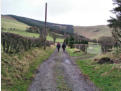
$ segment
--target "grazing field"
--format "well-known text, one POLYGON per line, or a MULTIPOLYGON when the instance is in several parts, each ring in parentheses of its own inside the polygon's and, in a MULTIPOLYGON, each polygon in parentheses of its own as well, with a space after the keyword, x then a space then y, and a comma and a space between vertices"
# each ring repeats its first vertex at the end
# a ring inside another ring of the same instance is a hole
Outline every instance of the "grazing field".
POLYGON ((30 50, 23 53, 16 54, 12 55, 11 53, 11 55, 4 53, 2 53, 1 64, 2 65, 1 72, 2 87, 2 91, 27 91, 28 86, 29 86, 32 81, 33 77, 34 79, 34 73, 35 75, 37 68, 38 70, 38 66, 52 54, 55 48, 53 47, 48 47, 46 51, 42 49, 38 48, 34 48, 30 50))
POLYGON ((87 53, 92 54, 98 54, 96 55, 101 54, 101 46, 99 44, 93 43, 89 43, 88 50, 87 48, 87 53))
POLYGON ((93 46, 91 45, 92 48, 90 49, 88 49, 88 53, 91 53, 89 54, 85 54, 81 52, 77 53, 74 53, 75 49, 71 49, 67 48, 69 49, 67 50, 70 55, 70 56, 75 57, 75 56, 79 58, 76 61, 76 63, 84 75, 86 75, 88 78, 89 79, 99 88, 102 90, 100 91, 120 91, 121 89, 121 64, 107 64, 109 63, 101 64, 103 65, 97 63, 97 61, 94 61, 94 57, 99 53, 100 55, 100 46, 93 46), (94 55, 91 55, 92 54, 94 55))
MULTIPOLYGON (((29 26, 25 24, 20 22, 13 18, 9 16, 2 16, 1 19, 2 31, 4 32, 8 32, 17 34, 27 37, 33 37, 38 38, 40 35, 36 33, 32 33, 26 32, 26 28, 29 27, 29 26)), ((63 42, 64 39, 60 38, 57 38, 56 42, 63 42)), ((47 36, 47 40, 52 41, 53 41, 53 38, 51 36, 47 36)))
MULTIPOLYGON (((87 49, 87 54, 90 55, 96 55, 101 54, 101 46, 99 44, 93 43, 90 42, 87 49)), ((81 51, 76 53, 73 52, 78 51, 79 51, 79 49, 73 48, 72 49, 68 48, 67 49, 68 52, 69 50, 70 56, 82 56, 83 54, 83 57, 85 53, 81 51)))
POLYGON ((35 33, 31 33, 24 31, 18 31, 14 30, 16 31, 4 30, 4 32, 6 32, 18 34, 25 37, 33 37, 38 38, 39 36, 39 34, 35 33))
POLYGON ((26 28, 29 27, 29 26, 14 19, 14 18, 7 16, 2 16, 1 19, 1 24, 3 29, 1 30, 4 32, 8 32, 17 34, 28 37, 39 37, 39 34, 32 33, 26 32, 26 28))
MULTIPOLYGON (((16 31, 25 31, 28 26, 29 28, 29 26, 14 19, 14 18, 7 16, 2 16, 1 19, 1 26, 6 29, 3 29, 6 30, 10 30, 10 28, 15 28, 16 31)), ((3 31, 3 30, 2 30, 2 31, 3 31)))
MULTIPOLYGON (((57 37, 56 42, 58 42, 62 43, 64 40, 64 38, 58 38, 57 37)), ((52 41, 53 41, 53 38, 51 36, 47 36, 47 40, 52 41)))

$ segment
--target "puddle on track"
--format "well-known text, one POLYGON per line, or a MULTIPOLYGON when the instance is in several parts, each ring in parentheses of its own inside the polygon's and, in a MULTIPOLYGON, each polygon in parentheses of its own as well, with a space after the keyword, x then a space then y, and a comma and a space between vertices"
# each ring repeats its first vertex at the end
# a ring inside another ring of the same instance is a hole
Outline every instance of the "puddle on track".
POLYGON ((71 64, 70 60, 69 59, 65 59, 65 63, 70 64, 71 64))

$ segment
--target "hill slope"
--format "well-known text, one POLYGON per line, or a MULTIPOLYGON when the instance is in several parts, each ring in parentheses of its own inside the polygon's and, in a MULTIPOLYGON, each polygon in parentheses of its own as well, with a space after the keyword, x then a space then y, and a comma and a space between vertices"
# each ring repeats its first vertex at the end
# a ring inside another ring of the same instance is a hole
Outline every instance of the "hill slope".
MULTIPOLYGON (((95 26, 79 26, 67 25, 61 24, 49 23, 48 21, 47 26, 49 29, 49 30, 54 32, 63 34, 66 33, 76 33, 85 37, 92 39, 97 39, 102 36, 110 36, 112 35, 110 31, 110 28, 109 27, 105 25, 95 26)), ((13 15, 2 15, 2 27, 4 27, 4 25, 7 31, 11 29, 9 28, 17 28, 15 29, 19 31, 16 32, 21 32, 22 36, 23 35, 27 34, 25 35, 30 36, 32 35, 27 33, 27 32, 25 33, 25 29, 30 26, 36 26, 41 27, 42 30, 44 27, 44 22, 42 21, 40 21, 24 17, 17 16, 13 15)), ((39 35, 32 33, 34 36, 34 37, 38 37, 39 35)), ((14 32, 16 31, 11 31, 14 32)), ((10 30, 9 32, 11 32, 10 30)))
POLYGON ((39 34, 32 33, 26 32, 26 28, 29 27, 28 25, 21 22, 20 22, 14 18, 10 17, 11 16, 6 16, 2 15, 1 18, 1 25, 2 25, 1 29, 2 27, 1 31, 4 32, 8 32, 18 34, 23 36, 32 37, 39 37, 39 34))
MULTIPOLYGON (((2 15, 1 18, 1 26, 2 24, 1 31, 4 32, 8 32, 18 34, 22 36, 29 37, 34 37, 38 38, 40 35, 38 33, 34 33, 26 32, 26 28, 29 27, 30 27, 30 26, 26 24, 21 22, 10 16, 4 15, 2 15)), ((63 42, 64 39, 62 38, 57 38, 56 42, 63 42)), ((47 40, 52 41, 53 41, 53 38, 52 37, 48 35, 47 38, 47 40)), ((59 35, 61 36, 60 33, 59 35)))
POLYGON ((74 26, 74 33, 76 33, 84 36, 91 39, 97 39, 102 36, 112 36, 111 32, 109 27, 105 25, 101 25, 97 26, 74 26))
MULTIPOLYGON (((47 22, 47 26, 50 31, 52 31, 63 34, 66 33, 74 34, 73 33, 73 26, 72 25, 58 24, 47 22)), ((17 20, 30 26, 36 26, 41 28, 42 30, 44 28, 44 24, 46 24, 42 21, 40 21, 28 18, 24 17, 17 16, 13 15, 6 15, 16 19, 17 20)))
POLYGON ((25 28, 30 27, 28 25, 18 21, 16 19, 9 16, 3 16, 2 14, 1 19, 1 23, 3 28, 6 28, 6 30, 12 28, 16 28, 18 30, 22 30, 20 31, 27 29, 25 28))

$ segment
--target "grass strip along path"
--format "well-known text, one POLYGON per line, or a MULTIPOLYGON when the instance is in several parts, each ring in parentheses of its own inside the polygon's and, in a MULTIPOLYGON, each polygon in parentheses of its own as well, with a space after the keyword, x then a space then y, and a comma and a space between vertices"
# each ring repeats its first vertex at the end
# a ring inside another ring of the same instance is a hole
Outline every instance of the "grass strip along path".
POLYGON ((42 49, 39 48, 35 48, 30 50, 23 53, 13 55, 9 55, 4 53, 2 53, 1 66, 2 64, 1 71, 2 87, 2 91, 27 91, 27 89, 29 85, 34 77, 34 73, 35 75, 37 68, 38 70, 38 66, 52 54, 55 48, 50 48, 48 47, 46 51, 42 49))
POLYGON ((73 53, 74 49, 69 49, 68 47, 68 52, 70 55, 70 56, 74 58, 76 56, 78 58, 76 62, 76 63, 84 75, 88 77, 86 78, 89 78, 97 87, 101 89, 101 91, 121 91, 121 64, 103 64, 101 65, 94 61, 93 57, 95 56, 93 54, 91 59, 89 56, 91 54, 84 54, 81 52, 77 53, 73 53))

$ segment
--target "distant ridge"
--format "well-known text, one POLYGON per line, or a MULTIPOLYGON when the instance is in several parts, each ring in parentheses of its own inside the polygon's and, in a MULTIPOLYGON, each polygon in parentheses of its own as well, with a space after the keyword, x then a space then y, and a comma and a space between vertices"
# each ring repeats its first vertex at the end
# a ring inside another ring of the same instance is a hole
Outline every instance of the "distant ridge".
POLYGON ((112 36, 111 31, 111 29, 106 25, 99 25, 95 26, 74 26, 74 33, 76 33, 84 36, 91 39, 98 39, 103 36, 112 36))

